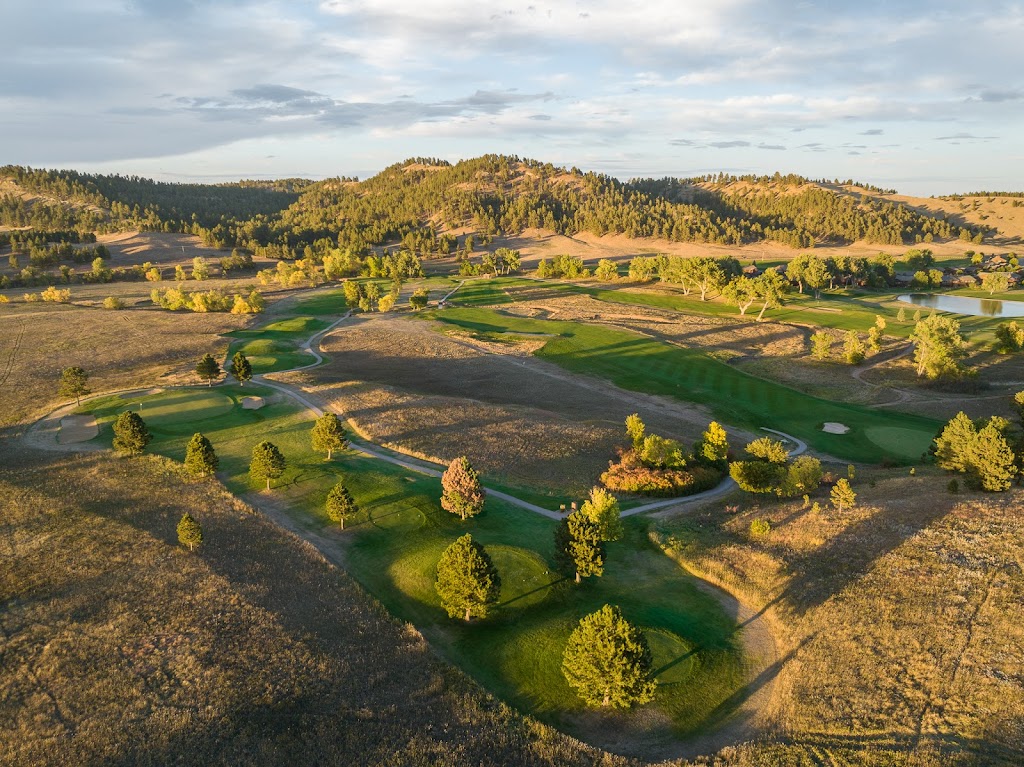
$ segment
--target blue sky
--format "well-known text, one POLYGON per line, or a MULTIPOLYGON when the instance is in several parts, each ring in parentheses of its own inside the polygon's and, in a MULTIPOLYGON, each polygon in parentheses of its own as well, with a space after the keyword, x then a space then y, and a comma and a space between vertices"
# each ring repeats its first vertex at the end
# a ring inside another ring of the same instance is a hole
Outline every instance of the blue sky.
POLYGON ((9 4, 4 11, 4 75, 0 80, 0 162, 140 174, 168 180, 221 180, 249 177, 368 175, 412 155, 456 159, 496 151, 628 177, 793 171, 810 177, 853 178, 915 194, 1024 187, 1024 4, 1017 2, 823 2, 651 0, 635 4, 598 0, 570 2, 459 0, 324 0, 320 2, 253 2, 249 0, 44 0, 9 4))

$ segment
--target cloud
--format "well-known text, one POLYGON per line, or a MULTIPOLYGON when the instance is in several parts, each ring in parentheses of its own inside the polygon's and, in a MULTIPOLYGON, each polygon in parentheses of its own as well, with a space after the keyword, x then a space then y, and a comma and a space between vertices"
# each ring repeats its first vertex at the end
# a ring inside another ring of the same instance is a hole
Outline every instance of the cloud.
POLYGON ((937 137, 933 140, 940 141, 959 141, 963 140, 972 141, 984 141, 997 140, 999 136, 978 136, 965 132, 961 132, 955 134, 937 137))
POLYGON ((708 142, 707 146, 718 149, 723 149, 745 147, 751 146, 750 141, 740 140, 731 140, 727 141, 718 141, 708 142))
POLYGON ((874 129, 870 129, 859 133, 858 135, 869 136, 879 136, 884 134, 884 130, 876 128, 874 129))
POLYGON ((1018 89, 1011 90, 984 90, 979 93, 977 99, 983 102, 992 103, 1000 103, 1010 101, 1016 101, 1024 99, 1024 90, 1018 89))

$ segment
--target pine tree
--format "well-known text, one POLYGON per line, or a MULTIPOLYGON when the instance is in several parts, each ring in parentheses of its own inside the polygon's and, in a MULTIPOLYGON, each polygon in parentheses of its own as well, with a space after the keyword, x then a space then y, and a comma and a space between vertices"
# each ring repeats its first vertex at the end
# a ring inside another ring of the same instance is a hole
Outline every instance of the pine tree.
POLYGON ((140 455, 152 438, 143 420, 136 412, 128 410, 120 414, 113 425, 114 438, 113 443, 114 450, 125 455, 140 455))
POLYGON ((853 507, 857 497, 850 484, 846 478, 841 478, 836 483, 831 490, 830 497, 833 504, 841 513, 845 507, 853 507))
POLYGON ((312 449, 316 452, 327 452, 327 461, 331 460, 334 451, 343 449, 349 444, 339 418, 334 413, 324 412, 315 422, 311 432, 312 449))
POLYGON ((462 456, 453 460, 442 476, 442 484, 443 492, 441 500, 442 509, 459 515, 463 521, 468 517, 474 516, 482 511, 484 503, 484 493, 478 475, 471 465, 467 457, 462 456))
POLYGON ((856 331, 851 330, 847 332, 844 344, 844 356, 848 364, 856 365, 862 363, 865 357, 865 350, 864 345, 856 331))
POLYGON ((200 433, 195 433, 187 445, 184 463, 185 467, 193 474, 200 476, 214 475, 219 465, 219 460, 210 441, 200 433))
POLYGON ((563 656, 562 670, 567 681, 588 705, 619 708, 627 708, 635 704, 642 704, 653 700, 656 683, 651 677, 652 655, 643 633, 624 618, 618 607, 606 605, 598 611, 583 618, 571 635, 563 656))
POLYGON ((207 353, 196 366, 196 373, 203 379, 207 380, 210 387, 212 387, 212 382, 218 378, 222 372, 219 363, 215 360, 211 354, 207 353))
POLYGON ((995 492, 1008 490, 1017 472, 1017 468, 1015 464, 1016 456, 997 425, 990 423, 978 431, 965 456, 966 471, 967 475, 966 482, 973 489, 995 492))
POLYGON ((485 549, 474 541, 471 535, 466 534, 456 540, 442 554, 437 567, 436 590, 449 617, 462 617, 468 622, 472 617, 485 618, 491 608, 498 600, 501 584, 499 575, 485 549))
POLYGON ((200 523, 187 512, 182 517, 177 526, 177 532, 179 543, 188 546, 192 550, 203 542, 203 535, 200 523))
POLYGON ((579 510, 585 516, 591 520, 598 528, 598 535, 602 541, 617 541, 623 536, 623 528, 620 509, 617 499, 604 488, 595 485, 590 492, 588 500, 584 501, 579 510))
POLYGON ((555 533, 555 556, 561 570, 575 573, 575 583, 580 583, 582 577, 599 576, 603 575, 605 551, 599 527, 578 509, 561 521, 555 533))
POLYGON ((250 361, 240 350, 233 355, 232 361, 229 367, 229 373, 238 381, 240 385, 244 386, 244 383, 252 379, 252 367, 250 361))
POLYGON ((819 331, 812 334, 810 338, 813 356, 820 361, 826 361, 831 355, 831 350, 833 342, 833 336, 828 331, 819 331))
POLYGON ((77 366, 73 366, 62 369, 58 394, 62 397, 69 397, 74 396, 78 405, 82 404, 80 399, 82 395, 90 394, 90 390, 87 385, 88 379, 88 375, 83 368, 77 366))
POLYGON ((270 480, 279 478, 283 473, 286 467, 286 460, 277 447, 269 441, 262 441, 254 447, 249 471, 252 478, 258 481, 266 481, 266 490, 270 491, 270 480))
POLYGON ((349 491, 342 483, 338 483, 329 492, 326 502, 327 517, 332 521, 340 524, 341 529, 344 529, 345 519, 358 513, 359 509, 349 491))
POLYGON ((906 311, 902 306, 897 313, 897 322, 902 323, 906 322, 906 311))
POLYGON ((977 437, 977 429, 969 417, 962 410, 949 421, 934 441, 935 446, 934 451, 938 467, 951 471, 964 472, 967 467, 967 457, 977 437))

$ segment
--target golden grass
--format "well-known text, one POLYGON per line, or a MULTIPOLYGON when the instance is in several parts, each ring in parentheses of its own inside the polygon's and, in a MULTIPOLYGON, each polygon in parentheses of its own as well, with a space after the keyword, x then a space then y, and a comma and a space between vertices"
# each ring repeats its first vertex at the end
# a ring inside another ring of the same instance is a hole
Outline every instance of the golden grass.
POLYGON ((980 764, 1015 764, 1024 758, 1024 581, 1024 542, 1019 533, 1020 490, 998 497, 948 495, 943 477, 938 475, 879 479, 875 487, 855 481, 861 496, 858 507, 841 514, 829 508, 816 514, 798 502, 747 504, 734 514, 718 508, 663 524, 657 537, 672 555, 693 571, 740 593, 763 608, 774 626, 787 659, 780 669, 770 717, 791 742, 838 752, 855 743, 861 751, 893 749, 907 755, 962 751, 980 764), (751 538, 748 527, 755 517, 770 520, 773 530, 766 538, 751 538))

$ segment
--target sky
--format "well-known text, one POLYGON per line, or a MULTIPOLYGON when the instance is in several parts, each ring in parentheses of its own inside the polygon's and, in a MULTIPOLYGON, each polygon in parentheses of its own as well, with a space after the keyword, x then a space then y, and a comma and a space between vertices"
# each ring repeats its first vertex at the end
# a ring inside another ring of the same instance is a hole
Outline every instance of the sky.
POLYGON ((730 0, 579 0, 572 2, 461 0, 292 0, 38 0, 4 3, 4 71, 0 79, 0 163, 145 175, 164 180, 224 181, 241 178, 367 176, 408 157, 466 158, 501 152, 620 177, 793 172, 813 178, 850 178, 915 195, 1024 188, 1024 2, 917 0, 802 2, 730 0))

